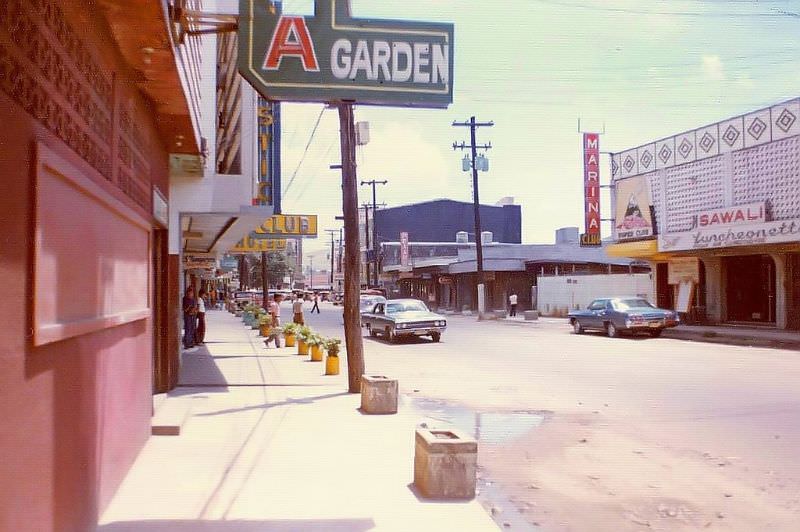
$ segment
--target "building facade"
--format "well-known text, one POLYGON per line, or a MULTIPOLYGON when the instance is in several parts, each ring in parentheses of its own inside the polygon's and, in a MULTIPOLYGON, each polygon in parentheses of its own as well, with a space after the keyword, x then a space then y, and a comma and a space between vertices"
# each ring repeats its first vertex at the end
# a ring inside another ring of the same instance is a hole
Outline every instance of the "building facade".
POLYGON ((653 267, 656 298, 660 306, 676 309, 699 321, 770 326, 783 329, 800 329, 800 205, 800 116, 800 100, 795 99, 623 151, 612 155, 612 201, 615 205, 614 244, 609 250, 610 254, 646 259, 653 267))

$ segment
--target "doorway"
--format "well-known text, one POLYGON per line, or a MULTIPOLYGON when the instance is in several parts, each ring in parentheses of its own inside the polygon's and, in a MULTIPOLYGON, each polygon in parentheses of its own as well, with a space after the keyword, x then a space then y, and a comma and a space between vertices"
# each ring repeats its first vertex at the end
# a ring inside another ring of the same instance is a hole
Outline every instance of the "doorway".
POLYGON ((748 255, 746 256, 724 257, 723 264, 726 274, 727 321, 733 322, 762 323, 766 324, 775 323, 775 298, 776 292, 775 263, 769 255, 748 255))

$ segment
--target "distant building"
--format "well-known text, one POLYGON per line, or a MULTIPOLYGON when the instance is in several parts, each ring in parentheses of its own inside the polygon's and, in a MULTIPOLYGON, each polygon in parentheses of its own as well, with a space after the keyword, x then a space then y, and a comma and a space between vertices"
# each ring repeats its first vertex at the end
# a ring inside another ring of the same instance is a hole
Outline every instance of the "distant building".
MULTIPOLYGON (((466 232, 469 241, 475 242, 474 227, 474 209, 472 203, 443 199, 377 210, 375 217, 378 242, 395 242, 399 240, 401 232, 407 232, 411 242, 454 242, 457 233, 466 232)), ((481 205, 480 210, 482 231, 492 232, 494 241, 521 244, 521 206, 513 204, 513 198, 506 197, 497 206, 481 205)))

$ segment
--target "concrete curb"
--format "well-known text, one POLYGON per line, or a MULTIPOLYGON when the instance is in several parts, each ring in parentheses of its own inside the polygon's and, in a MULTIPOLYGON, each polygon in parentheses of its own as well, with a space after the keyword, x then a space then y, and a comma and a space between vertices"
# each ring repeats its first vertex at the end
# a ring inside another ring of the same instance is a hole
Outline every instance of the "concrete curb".
POLYGON ((800 350, 800 336, 797 340, 784 338, 745 334, 732 334, 724 332, 712 331, 695 331, 679 329, 668 329, 662 334, 662 338, 708 343, 766 348, 796 350, 800 350))

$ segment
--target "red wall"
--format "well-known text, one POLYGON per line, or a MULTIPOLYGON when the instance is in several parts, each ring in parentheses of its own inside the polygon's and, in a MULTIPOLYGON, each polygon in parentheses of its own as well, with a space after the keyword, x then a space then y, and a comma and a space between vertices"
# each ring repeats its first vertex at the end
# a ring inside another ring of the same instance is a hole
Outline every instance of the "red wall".
MULTIPOLYGON (((103 78, 113 82, 112 99, 105 101, 86 82, 84 65, 75 64, 45 25, 42 13, 24 1, 0 0, 0 228, 0 451, 0 531, 70 532, 91 530, 148 437, 150 429, 153 343, 150 318, 33 348, 31 340, 34 290, 32 234, 34 227, 35 145, 42 140, 73 166, 87 169, 86 176, 95 180, 97 187, 130 207, 147 220, 152 220, 141 194, 153 180, 162 184, 161 190, 167 193, 167 156, 155 134, 149 110, 133 86, 122 81, 132 78, 114 49, 108 46, 103 24, 86 24, 86 14, 69 11, 86 4, 37 0, 36 5, 62 5, 66 23, 90 50, 103 78), (98 106, 96 113, 71 97, 64 88, 76 89, 76 85, 60 85, 55 73, 48 77, 32 60, 25 64, 26 78, 13 69, 15 59, 25 58, 30 42, 37 34, 53 47, 91 103, 98 106), (7 9, 21 8, 31 26, 21 28, 27 40, 14 39, 7 9), (134 137, 120 120, 123 106, 135 116, 136 144, 126 148, 126 140, 134 137), (104 162, 96 157, 87 140, 102 148, 107 143, 109 158, 104 162), (89 123, 105 112, 110 119, 107 125, 89 123), (62 123, 54 122, 55 105, 62 109, 62 123), (107 175, 93 170, 107 164, 107 175)), ((82 214, 60 198, 51 198, 45 208, 62 210, 78 217, 82 214)), ((73 245, 87 247, 78 233, 73 245)), ((81 250, 88 255, 97 253, 97 248, 81 250)))

